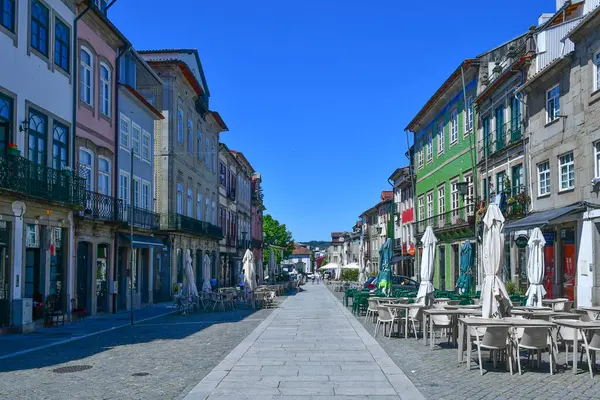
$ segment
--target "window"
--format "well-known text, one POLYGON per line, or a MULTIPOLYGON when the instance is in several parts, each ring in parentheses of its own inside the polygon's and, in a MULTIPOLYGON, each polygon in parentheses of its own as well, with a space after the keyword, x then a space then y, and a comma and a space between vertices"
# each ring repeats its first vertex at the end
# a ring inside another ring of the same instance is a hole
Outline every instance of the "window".
POLYGON ((465 136, 469 131, 473 129, 473 108, 472 104, 473 100, 472 97, 468 97, 470 98, 467 98, 466 107, 466 113, 467 113, 465 129, 465 136))
POLYGON ((187 195, 187 216, 189 217, 193 217, 193 192, 191 188, 189 187, 188 186, 187 195))
POLYGON ((201 189, 199 186, 197 195, 196 212, 196 216, 198 220, 202 220, 203 213, 202 212, 202 200, 201 189))
POLYGON ((501 193, 505 192, 506 187, 505 185, 506 175, 504 171, 502 171, 496 174, 496 190, 497 188, 496 195, 502 194, 501 193))
POLYGON ((126 172, 121 170, 119 174, 119 197, 123 202, 123 206, 126 208, 129 202, 129 174, 126 172))
POLYGON ((427 136, 427 161, 429 164, 432 160, 433 156, 433 150, 432 133, 430 132, 427 136))
POLYGON ((574 189, 574 162, 573 153, 571 152, 559 157, 559 171, 560 191, 574 189))
POLYGON ((132 123, 132 134, 131 138, 132 144, 132 148, 135 155, 139 157, 141 156, 140 140, 141 132, 141 128, 138 124, 132 123))
POLYGON ((201 125, 199 121, 197 124, 197 156, 199 161, 203 160, 202 159, 202 142, 201 125))
POLYGON ((48 56, 49 32, 49 9, 37 0, 32 0, 31 7, 31 24, 30 28, 31 30, 30 35, 31 47, 35 49, 45 56, 48 56))
POLYGON ((446 211, 446 189, 444 186, 440 186, 439 188, 438 186, 438 215, 440 220, 444 220, 444 214, 446 211))
POLYGON ((496 134, 496 151, 500 150, 504 147, 506 140, 505 134, 504 115, 504 108, 505 107, 501 106, 496 108, 495 112, 496 134))
POLYGON ((110 117, 111 115, 111 71, 106 64, 102 63, 100 65, 100 112, 104 115, 110 117))
POLYGON ((208 197, 209 197, 208 191, 205 199, 205 221, 210 223, 211 219, 210 202, 208 197))
POLYGON ((491 152, 491 148, 490 146, 491 142, 490 137, 490 116, 486 117, 482 120, 482 125, 483 153, 486 158, 491 152))
POLYGON ((423 155, 423 141, 421 141, 419 142, 418 159, 418 165, 419 169, 423 168, 424 164, 423 155))
POLYGON ((0 24, 10 31, 15 33, 15 4, 16 0, 0 0, 0 24))
POLYGON ((47 116, 36 111, 30 110, 29 115, 28 143, 28 154, 29 160, 37 164, 46 165, 47 116))
POLYGON ((560 89, 559 85, 554 86, 554 87, 547 91, 546 96, 546 103, 547 123, 551 122, 557 119, 560 115, 560 89))
POLYGON ((452 213, 453 217, 458 215, 459 203, 459 196, 457 184, 459 182, 456 180, 452 182, 451 183, 451 205, 452 213))
POLYGON ((512 181, 512 185, 511 192, 513 196, 517 195, 524 191, 523 182, 523 171, 522 164, 518 164, 520 165, 513 166, 511 172, 512 181))
POLYGON ((150 198, 151 186, 149 182, 143 180, 142 185, 142 190, 141 207, 145 210, 150 210, 150 198))
POLYGON ((440 121, 437 128, 438 151, 438 155, 444 152, 445 140, 444 126, 443 121, 440 121))
POLYGON ((455 109, 451 114, 451 144, 456 143, 458 139, 458 127, 457 112, 455 109))
POLYGON ((0 154, 4 154, 7 145, 11 138, 10 132, 12 131, 13 113, 13 100, 10 98, 5 96, 0 93, 0 154))
POLYGON ((469 213, 473 213, 474 211, 474 207, 475 201, 474 192, 473 175, 471 174, 465 174, 464 177, 464 181, 468 183, 468 190, 467 197, 463 200, 469 204, 465 204, 469 213))
POLYGON ((216 146, 215 139, 212 139, 212 172, 215 173, 217 172, 217 163, 216 150, 216 146))
POLYGON ((121 147, 128 151, 130 150, 129 143, 129 136, 130 122, 129 118, 128 118, 122 114, 121 113, 120 120, 120 136, 119 140, 120 144, 121 147))
POLYGON ((183 212, 183 185, 179 183, 178 182, 177 187, 176 210, 177 214, 182 214, 183 212))
POLYGON ((600 51, 599 51, 594 54, 593 63, 594 61, 594 91, 599 90, 600 90, 600 51))
POLYGON ((133 206, 137 208, 139 208, 141 203, 141 183, 140 179, 134 176, 132 183, 133 183, 133 206))
POLYGON ((94 187, 93 182, 93 154, 89 151, 85 149, 80 149, 79 154, 79 176, 86 179, 86 190, 92 191, 94 187))
POLYGON ((212 201, 212 217, 211 221, 212 225, 215 225, 216 223, 216 205, 215 201, 212 201))
POLYGON ((105 159, 106 158, 99 157, 98 162, 98 192, 104 195, 110 196, 110 164, 109 160, 105 159))
POLYGON ((548 160, 537 165, 538 177, 538 196, 542 196, 550 194, 551 187, 550 170, 550 165, 548 160))
POLYGON ((209 148, 209 140, 210 139, 206 138, 205 143, 205 163, 206 167, 210 169, 210 165, 209 148))
POLYGON ((143 130, 142 137, 142 143, 141 147, 142 149, 142 159, 146 161, 150 162, 151 153, 150 151, 150 147, 151 137, 149 132, 145 130, 143 130))
POLYGON ((60 20, 56 17, 55 22, 54 54, 54 63, 59 67, 66 72, 69 72, 70 42, 70 31, 68 27, 60 20))
POLYGON ((183 132, 184 128, 183 123, 184 125, 183 119, 184 121, 184 115, 183 111, 181 107, 178 107, 177 120, 177 134, 178 142, 183 143, 183 136, 184 136, 183 132))
POLYGON ((221 186, 225 186, 226 178, 226 170, 225 166, 221 161, 220 163, 220 180, 219 178, 220 184, 221 186))
POLYGON ((91 106, 93 105, 93 57, 90 51, 83 46, 80 51, 80 100, 87 104, 91 106))
POLYGON ((427 218, 431 218, 433 215, 433 192, 429 192, 428 194, 427 192, 427 218))
POLYGON ((595 162, 595 173, 594 177, 596 178, 600 178, 600 141, 594 143, 594 148, 595 158, 594 156, 595 162))
POLYGON ((418 199, 418 220, 423 220, 425 216, 424 207, 424 197, 422 196, 421 195, 418 199))
POLYGON ((193 138, 193 123, 189 118, 188 121, 187 130, 188 148, 188 152, 191 154, 193 154, 193 147, 194 143, 193 138))
POLYGON ((53 134, 52 166, 55 169, 60 170, 68 165, 68 139, 69 129, 64 125, 54 121, 53 134))

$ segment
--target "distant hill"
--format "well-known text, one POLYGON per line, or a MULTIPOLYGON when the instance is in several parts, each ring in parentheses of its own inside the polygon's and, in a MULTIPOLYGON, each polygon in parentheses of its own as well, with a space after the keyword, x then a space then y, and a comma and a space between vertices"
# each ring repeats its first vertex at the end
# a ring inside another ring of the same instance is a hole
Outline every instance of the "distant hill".
POLYGON ((316 247, 320 248, 321 250, 325 250, 330 244, 330 242, 326 241, 320 241, 312 240, 314 241, 302 242, 301 241, 302 245, 309 246, 314 249, 316 247))

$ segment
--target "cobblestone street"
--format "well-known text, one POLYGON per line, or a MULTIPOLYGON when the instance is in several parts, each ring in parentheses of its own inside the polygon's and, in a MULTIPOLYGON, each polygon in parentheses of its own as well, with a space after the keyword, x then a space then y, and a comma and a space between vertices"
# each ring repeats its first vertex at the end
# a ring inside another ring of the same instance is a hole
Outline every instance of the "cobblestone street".
MULTIPOLYGON (((265 318, 270 314, 272 310, 258 310, 239 309, 234 311, 194 314, 186 316, 171 315, 76 341, 59 345, 0 361, 0 399, 160 399, 164 400, 182 398, 215 366, 265 318), (57 373, 52 370, 71 366, 80 366, 85 369, 79 372, 57 373)), ((34 333, 30 340, 36 340, 34 333)))
MULTIPOLYGON (((470 372, 464 366, 457 363, 457 349, 443 343, 447 340, 442 338, 443 347, 436 346, 433 351, 423 345, 422 339, 417 341, 412 337, 407 340, 393 336, 390 340, 379 333, 377 341, 427 399, 444 399, 448 400, 465 399, 598 399, 600 391, 600 376, 597 375, 591 380, 585 362, 580 364, 579 373, 574 377, 570 363, 568 370, 564 369, 565 357, 564 349, 558 355, 559 372, 550 376, 548 362, 543 362, 541 369, 524 367, 523 375, 519 376, 517 370, 512 377, 500 364, 497 370, 493 370, 491 363, 484 366, 484 375, 480 376, 478 364, 472 361, 470 372), (489 368, 490 372, 485 371, 489 368)), ((373 335, 375 324, 368 320, 365 324, 364 317, 355 318, 373 335)), ((341 301, 344 293, 335 292, 336 297, 341 301)), ((487 358, 488 351, 483 351, 483 356, 487 358)), ((441 341, 437 337, 436 344, 441 341)), ((475 349, 474 356, 478 357, 475 349)))

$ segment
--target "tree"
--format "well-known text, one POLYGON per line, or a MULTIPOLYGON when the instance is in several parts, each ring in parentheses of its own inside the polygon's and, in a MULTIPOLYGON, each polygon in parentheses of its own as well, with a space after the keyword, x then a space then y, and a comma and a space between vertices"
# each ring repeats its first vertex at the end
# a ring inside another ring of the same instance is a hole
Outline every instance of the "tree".
MULTIPOLYGON (((277 245, 275 246, 285 247, 283 256, 286 257, 290 255, 294 249, 295 245, 291 232, 288 231, 285 224, 281 224, 269 214, 268 214, 263 217, 263 227, 264 245, 277 245)), ((282 259, 281 251, 278 250, 274 251, 277 263, 281 263, 282 259)), ((265 251, 263 255, 263 263, 268 263, 270 251, 265 251)))

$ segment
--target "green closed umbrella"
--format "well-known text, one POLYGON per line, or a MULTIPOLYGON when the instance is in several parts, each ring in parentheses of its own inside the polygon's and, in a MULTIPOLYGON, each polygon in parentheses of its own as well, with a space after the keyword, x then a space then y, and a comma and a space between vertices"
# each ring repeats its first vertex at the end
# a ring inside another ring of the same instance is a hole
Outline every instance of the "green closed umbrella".
POLYGON ((467 241, 462 244, 460 252, 460 274, 456 286, 457 288, 462 289, 462 293, 467 294, 471 292, 472 284, 472 261, 473 255, 471 242, 467 240, 467 241))
POLYGON ((379 252, 380 256, 380 272, 378 278, 378 288, 382 291, 385 296, 391 296, 392 288, 391 260, 393 255, 392 242, 389 237, 382 246, 379 252))

